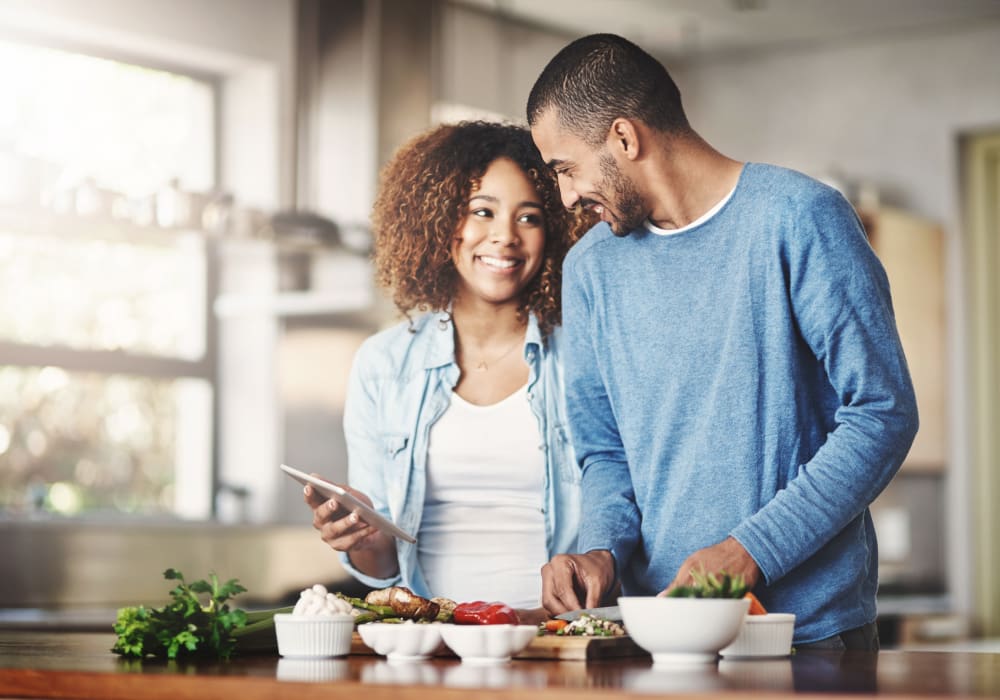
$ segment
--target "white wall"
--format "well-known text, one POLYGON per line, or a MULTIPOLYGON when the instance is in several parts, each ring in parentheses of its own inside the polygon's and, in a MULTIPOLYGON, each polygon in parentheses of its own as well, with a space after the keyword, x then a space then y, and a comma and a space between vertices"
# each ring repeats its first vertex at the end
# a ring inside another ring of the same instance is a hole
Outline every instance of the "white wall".
POLYGON ((519 123, 525 123, 525 107, 530 89, 547 63, 572 37, 530 27, 459 5, 445 4, 442 10, 438 52, 438 93, 434 98, 440 103, 471 108, 469 115, 477 110, 485 114, 498 115, 519 123))
POLYGON ((692 63, 677 70, 690 118, 696 130, 722 151, 738 159, 774 162, 818 175, 837 168, 849 177, 869 181, 878 186, 890 203, 938 221, 953 229, 958 217, 956 139, 962 131, 1000 127, 1000 22, 971 30, 927 36, 899 36, 842 46, 822 45, 809 50, 783 51, 692 63))

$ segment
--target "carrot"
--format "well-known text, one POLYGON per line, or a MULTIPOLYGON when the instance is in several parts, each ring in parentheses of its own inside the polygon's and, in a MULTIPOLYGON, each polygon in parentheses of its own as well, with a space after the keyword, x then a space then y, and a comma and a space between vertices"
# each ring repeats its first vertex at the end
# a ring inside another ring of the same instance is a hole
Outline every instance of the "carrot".
POLYGON ((767 611, 756 596, 752 592, 748 592, 743 596, 750 600, 750 606, 748 612, 749 615, 760 615, 767 614, 767 611))
POLYGON ((546 620, 544 627, 545 632, 550 632, 555 633, 567 626, 569 622, 565 620, 557 619, 546 620))

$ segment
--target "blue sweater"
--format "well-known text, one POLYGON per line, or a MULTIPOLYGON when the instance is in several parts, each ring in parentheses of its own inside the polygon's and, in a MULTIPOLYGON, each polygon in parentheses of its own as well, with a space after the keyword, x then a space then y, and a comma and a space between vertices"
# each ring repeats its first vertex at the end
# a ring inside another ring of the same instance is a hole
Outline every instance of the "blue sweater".
POLYGON ((916 433, 917 417, 913 389, 895 325, 887 279, 850 204, 834 190, 792 170, 747 163, 732 197, 712 218, 688 230, 665 237, 641 228, 617 239, 604 223, 593 228, 571 251, 565 262, 563 303, 569 421, 582 474, 583 506, 580 552, 604 548, 613 552, 626 595, 654 594, 667 587, 688 555, 733 535, 761 568, 763 580, 755 591, 770 611, 796 613, 796 643, 819 640, 875 620, 877 577, 876 538, 868 506, 896 473, 916 433))

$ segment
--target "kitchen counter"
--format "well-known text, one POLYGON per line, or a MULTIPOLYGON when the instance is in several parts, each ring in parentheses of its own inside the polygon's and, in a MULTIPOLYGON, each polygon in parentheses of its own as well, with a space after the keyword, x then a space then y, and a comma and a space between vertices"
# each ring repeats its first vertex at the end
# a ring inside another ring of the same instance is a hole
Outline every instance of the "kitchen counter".
POLYGON ((109 652, 115 636, 106 633, 0 630, 0 698, 190 699, 211 698, 288 698, 296 700, 351 698, 402 700, 432 698, 605 698, 646 697, 652 694, 697 695, 702 698, 730 698, 763 693, 770 696, 821 694, 826 699, 867 694, 901 697, 997 696, 1000 692, 1000 654, 963 652, 810 652, 775 660, 720 660, 716 665, 694 668, 654 668, 648 656, 588 662, 570 661, 517 660, 500 666, 468 666, 457 660, 443 658, 417 663, 391 663, 380 657, 359 655, 338 659, 298 660, 269 655, 248 655, 225 662, 176 663, 153 660, 125 660, 109 652))

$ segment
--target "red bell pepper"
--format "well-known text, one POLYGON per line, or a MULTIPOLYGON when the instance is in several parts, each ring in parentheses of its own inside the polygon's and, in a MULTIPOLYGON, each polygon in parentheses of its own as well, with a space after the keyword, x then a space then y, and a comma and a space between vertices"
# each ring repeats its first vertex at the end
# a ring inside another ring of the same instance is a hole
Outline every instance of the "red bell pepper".
POLYGON ((453 614, 453 621, 457 624, 520 624, 517 614, 510 606, 498 601, 489 602, 481 601, 474 601, 458 604, 455 608, 453 614))

